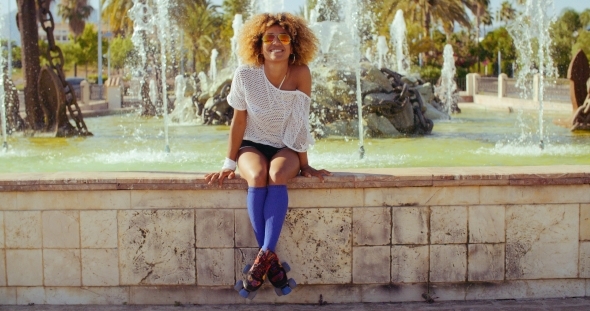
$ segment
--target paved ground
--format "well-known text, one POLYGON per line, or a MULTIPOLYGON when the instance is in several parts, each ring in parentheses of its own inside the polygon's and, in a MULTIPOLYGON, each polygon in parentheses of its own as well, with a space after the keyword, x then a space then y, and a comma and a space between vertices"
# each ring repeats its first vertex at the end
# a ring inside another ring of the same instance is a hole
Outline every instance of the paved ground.
POLYGON ((376 303, 309 305, 256 305, 252 304, 234 305, 199 305, 159 306, 152 305, 146 306, 131 305, 127 306, 75 306, 53 305, 11 306, 0 306, 0 310, 13 311, 189 311, 222 310, 265 311, 276 310, 283 311, 305 311, 310 310, 333 311, 351 311, 355 310, 378 311, 440 310, 447 311, 489 311, 493 310, 524 311, 532 310, 551 311, 569 310, 577 311, 590 311, 590 297, 584 298, 550 299, 522 300, 498 300, 463 302, 436 302, 432 304, 419 302, 407 303, 376 303))

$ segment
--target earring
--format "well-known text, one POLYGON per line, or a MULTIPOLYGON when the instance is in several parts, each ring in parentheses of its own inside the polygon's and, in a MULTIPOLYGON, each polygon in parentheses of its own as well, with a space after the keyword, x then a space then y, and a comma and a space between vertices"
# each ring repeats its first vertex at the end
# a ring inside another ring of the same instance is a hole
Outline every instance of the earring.
POLYGON ((296 55, 294 53, 290 55, 293 55, 293 59, 291 63, 292 64, 294 64, 296 59, 296 55))
POLYGON ((260 59, 261 55, 264 60, 264 58, 262 53, 261 53, 257 55, 257 64, 262 65, 264 64, 264 62, 260 62, 260 59))

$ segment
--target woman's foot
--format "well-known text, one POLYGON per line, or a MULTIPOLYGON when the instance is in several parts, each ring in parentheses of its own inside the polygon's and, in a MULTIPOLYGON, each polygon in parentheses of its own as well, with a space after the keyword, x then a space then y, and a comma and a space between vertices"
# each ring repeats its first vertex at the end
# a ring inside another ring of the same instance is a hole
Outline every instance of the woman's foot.
POLYGON ((268 251, 271 253, 269 257, 270 264, 269 269, 267 273, 268 278, 271 283, 275 288, 276 294, 280 296, 289 294, 293 288, 297 285, 293 279, 288 279, 287 272, 291 269, 286 263, 282 264, 280 262, 277 255, 275 253, 268 251))
MULTIPOLYGON (((242 289, 238 290, 240 295, 245 298, 253 299, 256 294, 256 291, 261 287, 265 280, 268 271, 270 266, 270 261, 269 259, 273 253, 268 250, 264 251, 261 249, 258 254, 254 262, 254 263, 246 274, 246 279, 242 282, 243 284, 242 289)), ((238 288, 239 280, 236 286, 238 288)))

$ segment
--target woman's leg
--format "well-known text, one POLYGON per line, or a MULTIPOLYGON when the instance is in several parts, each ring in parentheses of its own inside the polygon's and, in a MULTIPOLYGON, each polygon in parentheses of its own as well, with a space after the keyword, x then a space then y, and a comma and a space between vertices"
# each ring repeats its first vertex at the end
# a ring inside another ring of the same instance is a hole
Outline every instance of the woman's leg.
POLYGON ((265 229, 264 242, 262 249, 274 252, 276 247, 287 212, 288 206, 287 182, 298 174, 300 169, 299 158, 296 152, 287 148, 283 148, 271 159, 268 177, 268 188, 267 197, 264 206, 265 229))
POLYGON ((245 179, 248 183, 247 208, 249 216, 259 247, 263 247, 265 232, 264 206, 267 195, 268 169, 268 161, 262 153, 253 147, 245 147, 238 152, 238 165, 241 177, 245 179))

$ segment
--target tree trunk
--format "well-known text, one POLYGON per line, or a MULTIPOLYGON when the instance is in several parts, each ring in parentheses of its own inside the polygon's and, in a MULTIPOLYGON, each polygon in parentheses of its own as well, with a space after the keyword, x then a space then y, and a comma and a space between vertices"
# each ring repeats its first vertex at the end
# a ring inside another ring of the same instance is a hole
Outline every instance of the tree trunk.
POLYGON ((40 74, 40 59, 39 61, 40 52, 38 44, 38 33, 37 12, 35 4, 35 0, 18 0, 18 21, 22 45, 22 63, 25 80, 25 85, 24 92, 25 98, 26 120, 31 129, 36 130, 40 130, 44 128, 44 115, 39 101, 38 90, 38 78, 40 74))

